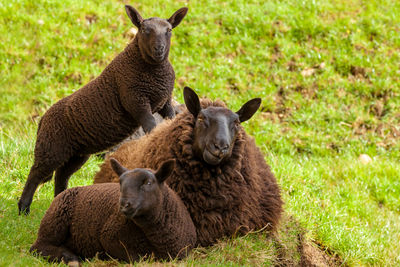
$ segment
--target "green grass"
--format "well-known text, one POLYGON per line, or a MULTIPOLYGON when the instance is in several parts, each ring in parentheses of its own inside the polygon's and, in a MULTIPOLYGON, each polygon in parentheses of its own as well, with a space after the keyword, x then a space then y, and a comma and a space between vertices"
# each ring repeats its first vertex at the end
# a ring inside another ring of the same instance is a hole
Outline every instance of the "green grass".
MULTIPOLYGON (((201 95, 224 100, 234 111, 251 97, 263 97, 262 109, 244 127, 257 140, 281 185, 286 211, 293 219, 284 222, 279 234, 280 244, 261 233, 226 240, 211 248, 196 250, 183 264, 272 265, 281 255, 281 247, 286 247, 285 258, 297 263, 300 256, 296 254, 299 233, 304 231, 306 239, 331 252, 337 253, 346 265, 400 265, 400 141, 400 16, 400 1, 357 1, 353 0, 287 1, 170 1, 140 0, 132 3, 144 17, 157 16, 167 18, 180 6, 189 6, 189 14, 174 31, 170 58, 176 73, 175 98, 182 103, 182 87, 188 85, 201 95), (368 154, 374 160, 365 166, 358 161, 359 154, 368 154)), ((31 215, 22 218, 17 215, 17 203, 33 160, 33 150, 38 120, 49 107, 61 98, 70 94, 98 75, 104 68, 126 45, 130 38, 126 34, 132 26, 126 15, 121 1, 37 1, 17 0, 0 3, 0 265, 30 266, 47 265, 46 261, 30 255, 28 249, 35 239, 39 223, 53 196, 53 182, 41 186, 35 195, 31 215)), ((93 157, 71 179, 70 186, 90 185, 101 161, 93 157)), ((101 264, 95 260, 89 264, 101 264)))

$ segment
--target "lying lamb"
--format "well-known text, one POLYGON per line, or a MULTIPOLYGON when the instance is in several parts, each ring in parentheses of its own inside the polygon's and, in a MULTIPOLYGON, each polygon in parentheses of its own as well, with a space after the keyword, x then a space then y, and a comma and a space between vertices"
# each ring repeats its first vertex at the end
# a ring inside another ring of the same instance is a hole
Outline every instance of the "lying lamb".
MULTIPOLYGON (((263 228, 273 231, 277 227, 282 211, 282 202, 278 185, 274 176, 265 161, 264 156, 256 145, 253 139, 246 134, 240 123, 250 119, 260 106, 261 98, 253 99, 244 104, 238 112, 232 112, 220 101, 213 102, 205 98, 200 102, 198 97, 194 91, 187 87, 184 90, 184 98, 188 110, 176 116, 175 120, 163 122, 151 134, 125 144, 111 155, 130 168, 137 167, 153 168, 165 160, 173 157, 177 162, 176 168, 167 183, 181 198, 187 208, 196 227, 198 243, 204 247, 214 243, 220 238, 263 228)), ((95 183, 117 181, 117 177, 111 171, 110 161, 106 159, 95 178, 95 183)))
POLYGON ((132 7, 127 4, 126 11, 133 24, 137 26, 139 30, 135 38, 105 69, 99 76, 73 94, 62 99, 51 107, 43 116, 39 124, 34 154, 35 158, 22 194, 18 204, 19 211, 28 214, 33 196, 39 184, 51 180, 55 170, 55 196, 67 188, 69 177, 85 163, 91 154, 104 150, 120 142, 131 134, 141 125, 147 134, 155 127, 156 123, 152 113, 157 112, 164 117, 171 118, 175 115, 171 103, 171 98, 175 77, 174 71, 168 59, 170 47, 171 30, 177 26, 187 13, 188 8, 182 8, 175 12, 168 20, 157 18, 142 19, 139 13, 132 7))
POLYGON ((175 164, 174 160, 164 161, 156 172, 146 169, 139 169, 129 170, 120 165, 118 161, 111 159, 111 165, 116 174, 120 177, 120 185, 116 183, 103 184, 72 188, 61 193, 55 198, 41 222, 37 240, 32 246, 30 250, 47 257, 50 261, 79 262, 80 258, 90 258, 97 255, 102 259, 110 257, 130 262, 137 260, 142 256, 153 254, 158 259, 183 258, 196 243, 196 230, 186 208, 178 196, 163 182, 172 172, 175 164))

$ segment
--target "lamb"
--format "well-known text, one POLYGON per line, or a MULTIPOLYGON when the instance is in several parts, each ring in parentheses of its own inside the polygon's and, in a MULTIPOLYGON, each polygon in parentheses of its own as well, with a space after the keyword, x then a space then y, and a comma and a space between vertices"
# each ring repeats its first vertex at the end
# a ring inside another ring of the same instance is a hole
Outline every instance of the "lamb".
POLYGON ((128 262, 135 261, 144 256, 154 254, 155 259, 184 258, 196 242, 196 231, 187 209, 173 190, 163 183, 172 172, 175 164, 175 160, 168 160, 162 163, 156 172, 146 169, 139 169, 129 170, 124 167, 116 160, 110 159, 111 166, 119 178, 120 185, 116 183, 102 184, 71 188, 58 195, 53 201, 41 222, 36 242, 31 246, 30 251, 46 257, 51 261, 63 261, 72 265, 84 258, 91 258, 96 255, 101 259, 114 258, 128 262))
MULTIPOLYGON (((218 239, 238 234, 244 234, 252 230, 264 229, 275 232, 283 210, 279 187, 276 180, 254 140, 246 134, 240 123, 250 119, 260 106, 261 99, 256 98, 249 101, 236 113, 228 109, 223 102, 204 99, 200 102, 198 97, 194 91, 187 87, 184 90, 184 97, 187 110, 176 116, 174 120, 167 121, 159 125, 151 134, 124 144, 115 152, 110 155, 131 168, 136 167, 153 168, 168 158, 173 158, 177 161, 177 165, 172 175, 168 178, 167 183, 180 197, 186 206, 196 227, 198 245, 207 246, 214 244, 218 239)), ((117 182, 116 177, 110 170, 110 160, 106 159, 95 177, 94 183, 117 182)))
POLYGON ((19 213, 29 214, 33 196, 39 184, 51 180, 55 170, 55 196, 67 188, 70 176, 79 169, 87 160, 91 154, 104 150, 120 142, 131 134, 141 125, 147 134, 155 127, 156 123, 152 113, 159 112, 163 117, 170 118, 175 116, 171 103, 171 98, 175 77, 175 73, 168 59, 172 29, 179 25, 186 14, 188 9, 184 7, 175 12, 168 20, 157 18, 142 19, 141 15, 133 7, 126 5, 126 11, 133 24, 137 26, 139 30, 133 41, 111 62, 99 76, 73 94, 62 99, 52 106, 43 116, 38 126, 37 139, 34 152, 35 158, 22 194, 18 203, 19 213))

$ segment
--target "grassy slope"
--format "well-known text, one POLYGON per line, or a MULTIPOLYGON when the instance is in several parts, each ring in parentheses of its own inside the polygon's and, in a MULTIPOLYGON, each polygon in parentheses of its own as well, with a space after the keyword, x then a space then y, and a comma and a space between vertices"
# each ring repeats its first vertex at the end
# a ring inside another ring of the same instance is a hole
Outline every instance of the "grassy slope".
MULTIPOLYGON (((160 1, 148 0, 133 3, 144 16, 169 17, 177 8, 188 4, 190 11, 182 24, 175 30, 170 57, 177 75, 175 94, 177 100, 182 101, 182 87, 188 84, 202 95, 225 100, 234 110, 251 97, 263 97, 263 110, 245 125, 265 153, 282 187, 287 210, 307 231, 306 236, 338 254, 349 265, 400 265, 400 203, 399 125, 400 119, 399 63, 400 59, 400 3, 396 1, 327 1, 232 1, 221 3, 214 1, 160 1), (373 163, 361 165, 357 159, 362 152, 373 156, 373 163)), ((124 13, 123 3, 115 1, 18 1, 0 2, 0 251, 0 263, 20 265, 46 263, 31 256, 27 251, 34 239, 41 218, 52 199, 53 183, 41 187, 35 196, 31 214, 28 218, 18 217, 16 204, 33 160, 33 149, 38 119, 56 101, 77 89, 97 75, 128 42, 127 30, 132 27, 124 13)), ((271 263, 277 247, 273 242, 266 242, 261 234, 228 241, 206 251, 194 253, 187 263, 271 263)), ((70 186, 90 184, 100 160, 93 158, 71 179, 70 186)), ((294 230, 280 233, 282 239, 294 238, 299 234, 294 230)))

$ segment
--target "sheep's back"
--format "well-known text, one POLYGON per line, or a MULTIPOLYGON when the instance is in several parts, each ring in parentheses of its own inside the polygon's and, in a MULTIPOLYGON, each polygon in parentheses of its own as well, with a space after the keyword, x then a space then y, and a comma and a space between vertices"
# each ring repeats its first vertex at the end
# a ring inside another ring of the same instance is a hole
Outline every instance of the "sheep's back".
POLYGON ((73 94, 69 96, 66 102, 66 115, 73 131, 71 133, 72 137, 76 142, 82 144, 80 153, 91 154, 103 150, 112 146, 119 142, 131 134, 139 125, 132 117, 122 106, 120 101, 118 88, 110 75, 106 75, 106 72, 73 94))
POLYGON ((103 183, 118 182, 119 178, 111 168, 110 159, 111 157, 116 159, 124 166, 129 169, 140 168, 146 168, 157 169, 164 161, 175 157, 169 145, 164 145, 169 143, 169 130, 175 120, 165 120, 152 130, 152 134, 143 136, 139 139, 129 141, 123 144, 114 152, 106 156, 106 160, 102 164, 99 171, 96 174, 94 178, 94 184, 103 183))
POLYGON ((100 237, 104 226, 114 215, 119 213, 119 184, 115 183, 107 184, 95 185, 73 188, 66 190, 76 190, 77 192, 74 199, 74 203, 70 211, 71 215, 70 230, 69 228, 70 235, 69 240, 65 243, 73 250, 79 252, 80 255, 86 257, 93 257, 98 252, 103 251, 103 247, 100 241, 100 237))

